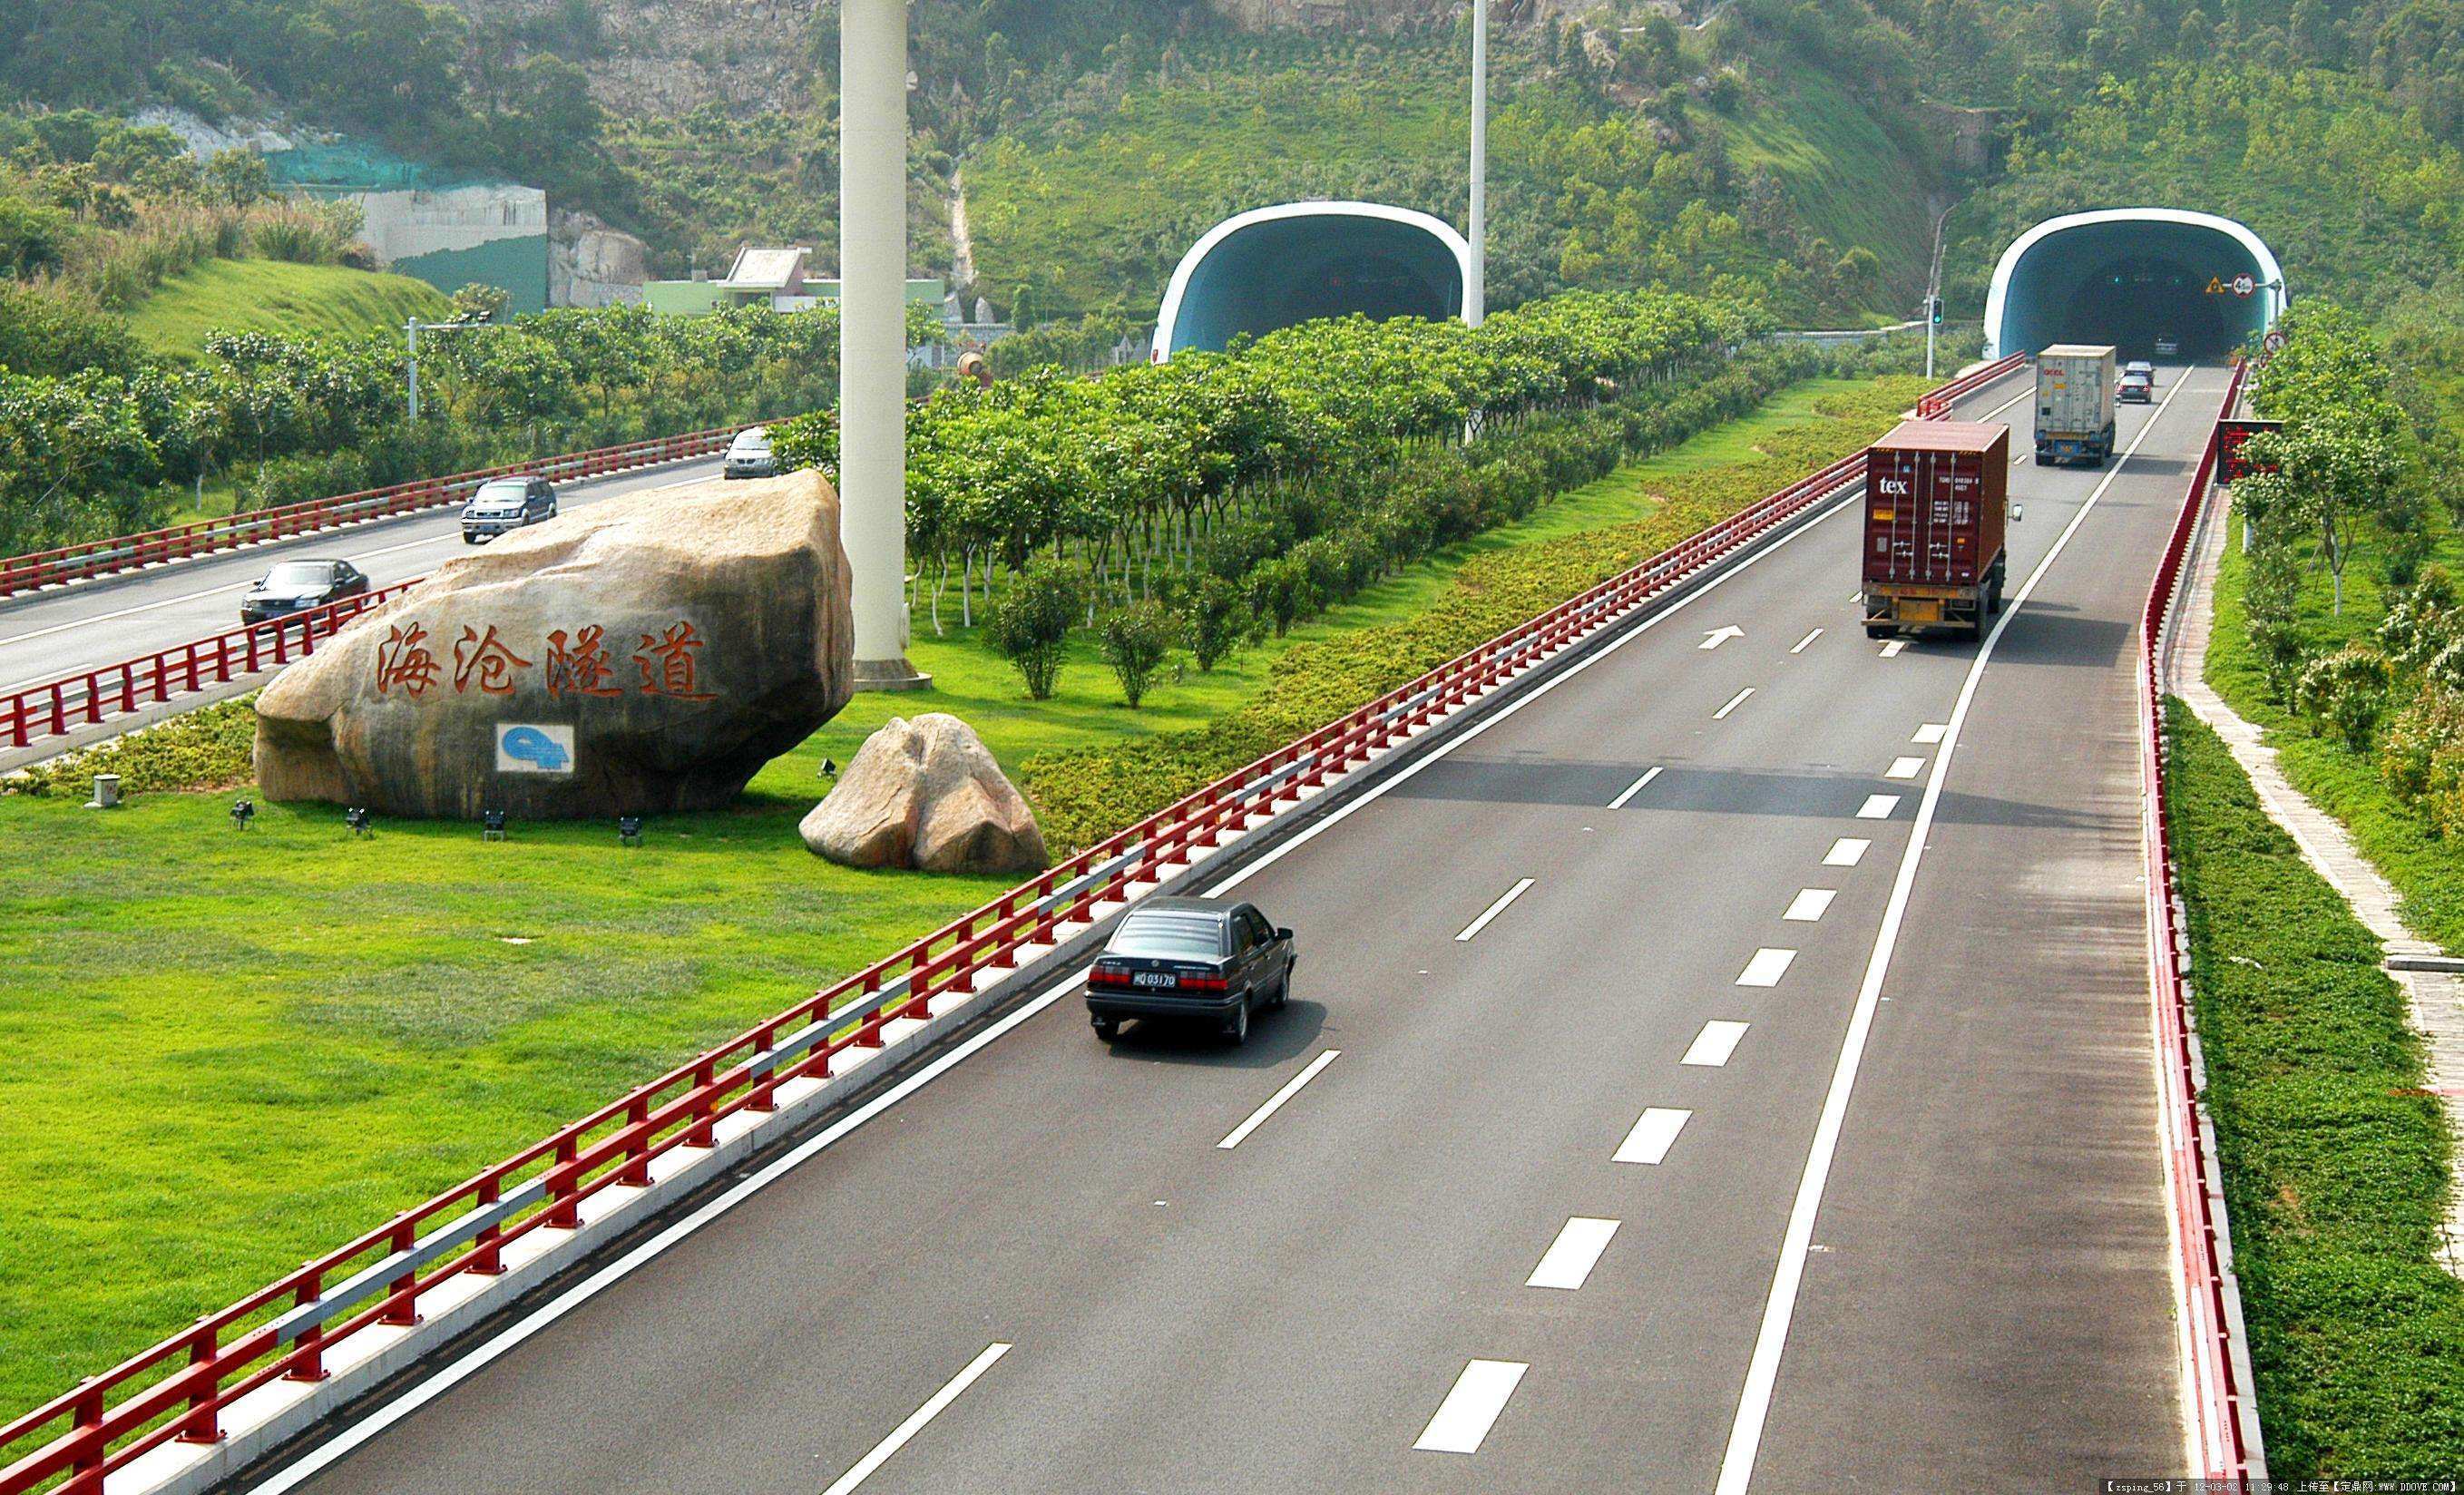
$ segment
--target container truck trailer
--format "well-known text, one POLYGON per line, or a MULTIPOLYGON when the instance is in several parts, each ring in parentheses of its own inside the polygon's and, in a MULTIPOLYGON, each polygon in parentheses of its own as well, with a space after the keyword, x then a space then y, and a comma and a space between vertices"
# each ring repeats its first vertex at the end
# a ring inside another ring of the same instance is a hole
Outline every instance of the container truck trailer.
POLYGON ((1862 578, 1867 636, 1945 630, 1981 635, 1990 617, 2002 609, 2007 561, 2008 487, 2010 429, 2002 425, 1909 419, 1876 443, 1868 451, 1862 578))
POLYGON ((2035 415, 2035 459, 2038 465, 2079 463, 2101 467, 2114 451, 2116 430, 2116 349, 2109 345, 2054 344, 2037 354, 2035 415))

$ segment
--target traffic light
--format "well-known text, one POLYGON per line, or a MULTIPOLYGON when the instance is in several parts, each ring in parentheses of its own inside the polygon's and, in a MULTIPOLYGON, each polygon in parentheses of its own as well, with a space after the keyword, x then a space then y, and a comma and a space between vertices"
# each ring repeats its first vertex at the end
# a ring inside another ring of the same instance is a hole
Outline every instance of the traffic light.
POLYGON ((1944 301, 1939 296, 1928 297, 1927 313, 1930 323, 1935 326, 1943 325, 1944 319, 1944 301))

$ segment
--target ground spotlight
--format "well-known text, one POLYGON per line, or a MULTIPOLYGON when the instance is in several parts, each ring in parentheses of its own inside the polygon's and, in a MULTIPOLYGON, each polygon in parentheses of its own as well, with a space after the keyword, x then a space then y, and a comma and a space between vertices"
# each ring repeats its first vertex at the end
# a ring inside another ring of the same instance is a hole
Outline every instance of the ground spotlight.
POLYGON ((254 805, 249 800, 243 799, 234 802, 231 808, 230 815, 236 828, 242 831, 248 829, 256 813, 254 805))
POLYGON ((364 807, 348 807, 345 814, 346 824, 356 836, 364 838, 370 831, 370 812, 364 807))
POLYGON ((839 772, 834 760, 825 757, 819 770, 820 777, 834 781, 839 772))
POLYGON ((501 841, 505 839, 507 813, 500 809, 483 810, 483 841, 501 841))
POLYGON ((642 820, 640 816, 625 816, 619 818, 617 824, 622 846, 629 847, 638 846, 641 839, 642 820))

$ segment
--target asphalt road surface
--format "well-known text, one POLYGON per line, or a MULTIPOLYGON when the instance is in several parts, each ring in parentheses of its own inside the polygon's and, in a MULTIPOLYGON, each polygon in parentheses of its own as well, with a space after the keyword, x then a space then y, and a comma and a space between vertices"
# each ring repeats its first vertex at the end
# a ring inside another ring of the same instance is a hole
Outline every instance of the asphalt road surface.
MULTIPOLYGON (((2121 413, 2127 459, 2101 472, 2014 467, 2013 592, 2056 551, 1980 671, 1975 642, 1870 643, 1856 604, 1857 507, 1845 506, 1242 876, 1238 890, 1299 933, 1295 1000, 1241 1047, 1133 1026, 1110 1049, 1091 1036, 1074 990, 772 1185, 331 1460, 268 1481, 329 1495, 420 1491, 1021 1495, 1043 1492, 2093 1489, 2095 1479, 2184 1470, 2144 947, 2130 631, 2227 375, 2167 369, 2164 405, 2121 413)), ((1960 412, 2026 422, 2023 382, 2004 381, 1960 412)))
MULTIPOLYGON (((352 561, 379 586, 420 577, 463 551, 456 506, 264 544, 0 602, 0 694, 238 628, 240 596, 280 560, 337 557, 352 561)), ((578 508, 602 498, 717 476, 721 460, 715 456, 558 486, 560 508, 578 508)))

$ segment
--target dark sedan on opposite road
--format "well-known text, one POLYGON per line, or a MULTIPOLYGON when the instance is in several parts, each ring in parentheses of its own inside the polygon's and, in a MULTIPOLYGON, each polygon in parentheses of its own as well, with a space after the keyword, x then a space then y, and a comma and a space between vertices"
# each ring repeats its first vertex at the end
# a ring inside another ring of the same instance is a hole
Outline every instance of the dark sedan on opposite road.
POLYGON ((370 591, 369 578, 349 562, 341 560, 311 559, 282 561, 243 596, 239 612, 244 626, 253 626, 370 591))
POLYGON ((1295 956, 1291 930, 1274 926, 1251 904, 1201 898, 1155 897, 1139 905, 1126 915, 1091 969, 1086 999, 1096 1036, 1109 1042, 1116 1036, 1122 1020, 1129 1017, 1189 1020, 1214 1024, 1235 1044, 1246 1040, 1253 1012, 1282 1007, 1287 1000, 1295 956))

